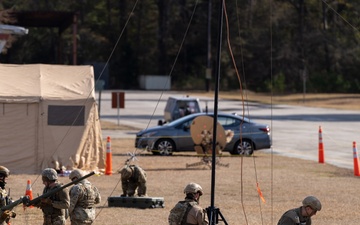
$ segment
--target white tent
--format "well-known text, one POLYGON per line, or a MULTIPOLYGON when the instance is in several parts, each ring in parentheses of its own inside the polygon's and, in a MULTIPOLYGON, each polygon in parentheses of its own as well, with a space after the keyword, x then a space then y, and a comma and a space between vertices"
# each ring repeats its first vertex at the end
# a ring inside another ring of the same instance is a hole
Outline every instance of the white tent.
POLYGON ((87 170, 103 170, 105 166, 105 154, 94 90, 94 75, 92 66, 76 66, 33 64, 26 65, 0 64, 0 164, 9 168, 12 173, 40 173, 44 168, 51 167, 57 169, 63 168, 69 170, 76 168, 87 170))

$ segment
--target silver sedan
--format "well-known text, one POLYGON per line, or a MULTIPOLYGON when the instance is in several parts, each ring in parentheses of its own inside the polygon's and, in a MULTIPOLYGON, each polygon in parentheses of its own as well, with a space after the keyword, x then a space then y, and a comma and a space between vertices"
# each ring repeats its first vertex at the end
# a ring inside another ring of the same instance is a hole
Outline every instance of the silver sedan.
MULTIPOLYGON (((140 131, 136 134, 135 147, 141 149, 146 149, 157 155, 172 155, 173 152, 188 151, 194 151, 194 142, 190 132, 190 127, 194 119, 199 116, 213 116, 213 113, 197 113, 195 114, 191 114, 166 124, 145 129, 140 131)), ((269 126, 253 122, 236 114, 218 113, 217 122, 226 130, 230 130, 234 132, 234 135, 230 142, 226 144, 223 150, 235 155, 252 155, 254 150, 267 149, 271 147, 270 130, 269 126)))

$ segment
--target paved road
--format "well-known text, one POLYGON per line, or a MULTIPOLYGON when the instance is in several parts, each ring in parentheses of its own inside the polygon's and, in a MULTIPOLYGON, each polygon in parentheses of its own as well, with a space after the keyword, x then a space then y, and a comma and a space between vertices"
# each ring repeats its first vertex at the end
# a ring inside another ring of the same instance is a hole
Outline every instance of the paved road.
MULTIPOLYGON (((318 161, 319 126, 322 126, 322 134, 325 153, 325 162, 334 165, 345 168, 353 169, 353 152, 352 141, 360 142, 360 136, 358 130, 360 126, 360 115, 359 111, 337 110, 320 108, 300 107, 284 105, 266 105, 254 103, 245 103, 245 116, 257 122, 268 124, 272 130, 271 134, 272 138, 273 146, 271 150, 263 150, 265 151, 288 156, 318 161)), ((168 96, 185 96, 183 93, 171 92, 162 93, 158 91, 125 91, 125 109, 111 109, 111 91, 102 91, 101 96, 100 115, 102 120, 106 120, 119 124, 129 125, 138 128, 138 130, 157 125, 158 120, 163 119, 163 112, 168 96)), ((243 105, 241 101, 225 100, 219 99, 218 110, 225 112, 234 112, 242 114, 243 105)), ((129 137, 134 138, 136 130, 131 131, 119 131, 115 132, 103 131, 103 135, 121 138, 129 137)), ((210 112, 214 107, 214 100, 209 98, 199 97, 203 108, 205 108, 206 101, 210 112)), ((99 102, 99 95, 97 92, 97 99, 99 102)))

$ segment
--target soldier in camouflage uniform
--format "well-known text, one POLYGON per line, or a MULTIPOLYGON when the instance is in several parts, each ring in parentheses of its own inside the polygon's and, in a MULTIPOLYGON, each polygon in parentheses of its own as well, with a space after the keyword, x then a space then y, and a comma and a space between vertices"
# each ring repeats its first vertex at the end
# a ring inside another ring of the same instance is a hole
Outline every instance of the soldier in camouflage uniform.
MULTIPOLYGON (((10 172, 6 167, 2 166, 0 166, 0 207, 2 207, 11 203, 11 201, 9 197, 5 188, 6 183, 6 179, 9 177, 10 173, 10 172)), ((15 212, 8 210, 7 210, 3 212, 1 211, 0 221, 0 225, 4 225, 9 223, 10 218, 14 218, 16 216, 15 212)))
MULTIPOLYGON (((65 225, 66 218, 68 214, 68 209, 70 204, 69 193, 68 189, 66 188, 57 192, 48 198, 42 198, 40 204, 38 207, 42 208, 44 221, 43 225, 65 225)), ((42 173, 42 181, 45 186, 43 192, 43 194, 62 186, 57 180, 58 178, 57 172, 52 168, 45 168, 42 173)))
POLYGON ((121 175, 122 188, 123 192, 122 197, 127 197, 125 196, 133 197, 135 194, 137 188, 137 195, 140 197, 148 196, 146 194, 146 172, 140 167, 136 165, 125 165, 119 172, 121 175))
MULTIPOLYGON (((70 189, 70 205, 69 210, 71 225, 85 225, 92 224, 95 219, 95 209, 94 205, 100 203, 101 199, 100 194, 96 186, 92 185, 86 178, 75 185, 70 189)), ((70 173, 69 178, 70 180, 74 181, 84 176, 83 171, 76 169, 70 173)))
POLYGON ((278 225, 310 225, 312 224, 311 217, 315 215, 316 215, 317 211, 320 211, 322 207, 320 202, 316 197, 312 196, 307 196, 302 202, 303 206, 293 209, 289 210, 283 214, 279 221, 278 220, 278 225))
POLYGON ((184 192, 186 196, 184 201, 179 201, 170 212, 168 219, 169 225, 208 225, 208 222, 206 210, 199 206, 200 196, 204 195, 203 194, 202 188, 199 184, 191 182, 184 188, 184 192))

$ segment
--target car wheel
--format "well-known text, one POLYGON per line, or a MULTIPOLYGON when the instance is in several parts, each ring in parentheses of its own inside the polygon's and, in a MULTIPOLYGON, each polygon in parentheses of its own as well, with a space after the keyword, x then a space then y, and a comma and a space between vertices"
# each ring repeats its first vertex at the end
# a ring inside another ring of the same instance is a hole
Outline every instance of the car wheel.
POLYGON ((172 155, 173 151, 175 151, 175 146, 174 142, 170 139, 160 139, 155 143, 155 147, 153 151, 152 152, 157 155, 162 155, 166 156, 168 155, 172 155))
POLYGON ((253 153, 254 149, 253 144, 250 140, 245 139, 241 141, 243 142, 238 141, 234 146, 233 152, 231 152, 231 154, 236 155, 240 155, 251 156, 253 153))

